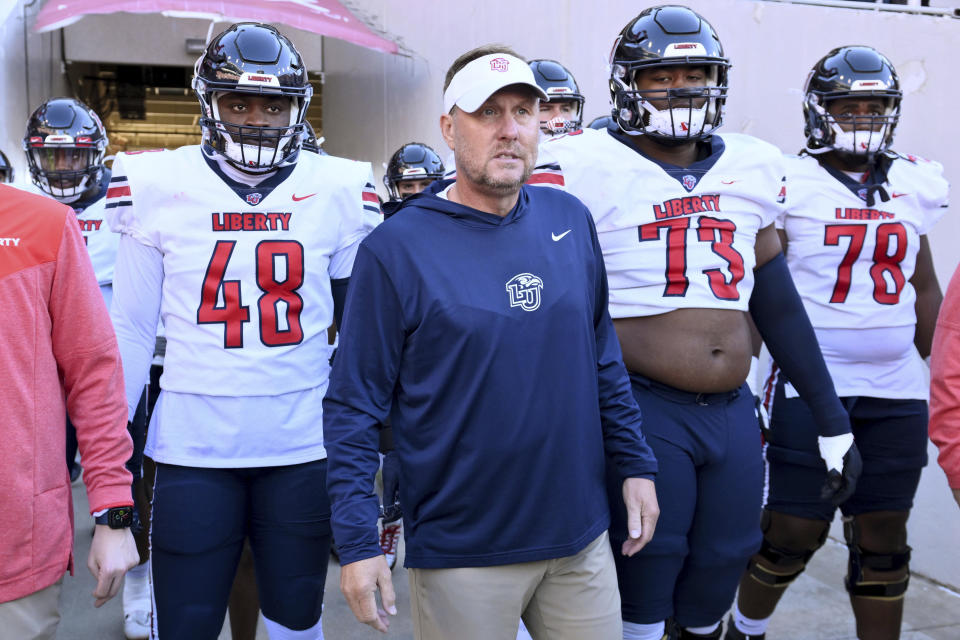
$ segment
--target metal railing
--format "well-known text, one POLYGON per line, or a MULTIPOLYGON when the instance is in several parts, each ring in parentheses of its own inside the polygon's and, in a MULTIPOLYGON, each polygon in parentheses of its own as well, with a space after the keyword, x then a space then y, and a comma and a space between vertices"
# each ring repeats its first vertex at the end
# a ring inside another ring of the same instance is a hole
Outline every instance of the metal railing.
POLYGON ((920 0, 907 0, 909 4, 888 4, 880 0, 876 0, 872 2, 849 0, 764 0, 770 2, 822 6, 874 11, 917 14, 960 18, 960 0, 958 0, 958 7, 937 7, 921 6, 920 0))

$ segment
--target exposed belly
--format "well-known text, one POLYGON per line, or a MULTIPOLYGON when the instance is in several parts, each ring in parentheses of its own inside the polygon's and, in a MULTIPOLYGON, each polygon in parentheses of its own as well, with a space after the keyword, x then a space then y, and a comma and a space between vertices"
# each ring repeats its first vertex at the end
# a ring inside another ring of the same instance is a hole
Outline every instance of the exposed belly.
POLYGON ((743 311, 695 308, 691 309, 679 309, 659 315, 618 319, 614 321, 627 369, 652 379, 686 391, 708 393, 724 392, 737 388, 744 382, 748 374, 752 352, 749 322, 743 311))

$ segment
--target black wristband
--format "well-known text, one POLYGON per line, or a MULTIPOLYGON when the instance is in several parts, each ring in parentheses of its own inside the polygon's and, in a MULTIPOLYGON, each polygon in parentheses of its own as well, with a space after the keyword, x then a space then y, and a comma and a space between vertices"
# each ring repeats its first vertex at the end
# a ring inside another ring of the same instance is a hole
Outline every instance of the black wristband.
POLYGON ((133 521, 133 511, 132 507, 116 507, 108 509, 105 513, 95 517, 95 523, 98 525, 106 525, 113 529, 131 528, 133 521))

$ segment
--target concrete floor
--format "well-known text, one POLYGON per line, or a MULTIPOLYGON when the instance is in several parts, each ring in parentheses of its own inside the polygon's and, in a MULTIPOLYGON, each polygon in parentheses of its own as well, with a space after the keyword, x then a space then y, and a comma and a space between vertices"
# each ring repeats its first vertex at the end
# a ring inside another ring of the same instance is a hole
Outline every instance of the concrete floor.
MULTIPOLYGON (((918 538, 928 547, 914 566, 914 573, 906 599, 902 640, 960 640, 960 574, 952 571, 958 564, 960 541, 960 511, 947 490, 941 471, 934 463, 926 469, 911 524, 911 542, 919 550, 918 538), (935 580, 927 579, 932 573, 937 576, 935 580), (938 560, 932 553, 941 554, 938 560)), ((830 540, 816 555, 805 572, 791 587, 781 602, 767 635, 769 639, 814 640, 856 640, 854 623, 843 583, 847 554, 835 527, 830 540)), ((75 540, 76 576, 65 578, 58 640, 123 640, 120 596, 98 609, 93 609, 91 593, 95 584, 85 565, 90 544, 92 524, 85 516, 88 511, 85 491, 79 482, 73 489, 77 528, 75 540)), ((330 640, 380 638, 411 640, 413 633, 409 610, 409 591, 406 571, 399 565, 394 573, 394 584, 397 591, 399 612, 385 636, 356 622, 339 590, 339 566, 331 561, 327 582, 324 617, 324 634, 330 640)), ((218 640, 231 640, 228 622, 218 640)), ((268 639, 261 620, 257 640, 268 639)))

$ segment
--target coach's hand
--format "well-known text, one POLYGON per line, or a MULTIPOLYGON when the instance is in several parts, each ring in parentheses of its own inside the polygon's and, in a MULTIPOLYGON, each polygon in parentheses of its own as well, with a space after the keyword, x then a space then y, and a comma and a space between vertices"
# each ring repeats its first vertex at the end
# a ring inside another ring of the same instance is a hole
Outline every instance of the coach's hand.
POLYGON ((88 568, 97 581, 97 585, 93 593, 95 600, 94 607, 100 607, 118 593, 125 573, 139 563, 140 559, 133 536, 129 528, 113 529, 106 525, 96 525, 87 562, 88 568))
POLYGON ((383 554, 374 557, 347 564, 341 567, 340 588, 356 618, 361 622, 386 633, 390 624, 387 614, 396 615, 395 596, 390 570, 383 554), (383 608, 378 608, 375 593, 379 589, 383 608))
POLYGON ((652 539, 660 511, 657 499, 654 482, 644 478, 627 478, 623 484, 623 496, 627 511, 627 526, 629 538, 622 544, 622 554, 628 556, 632 556, 645 546, 652 539))

